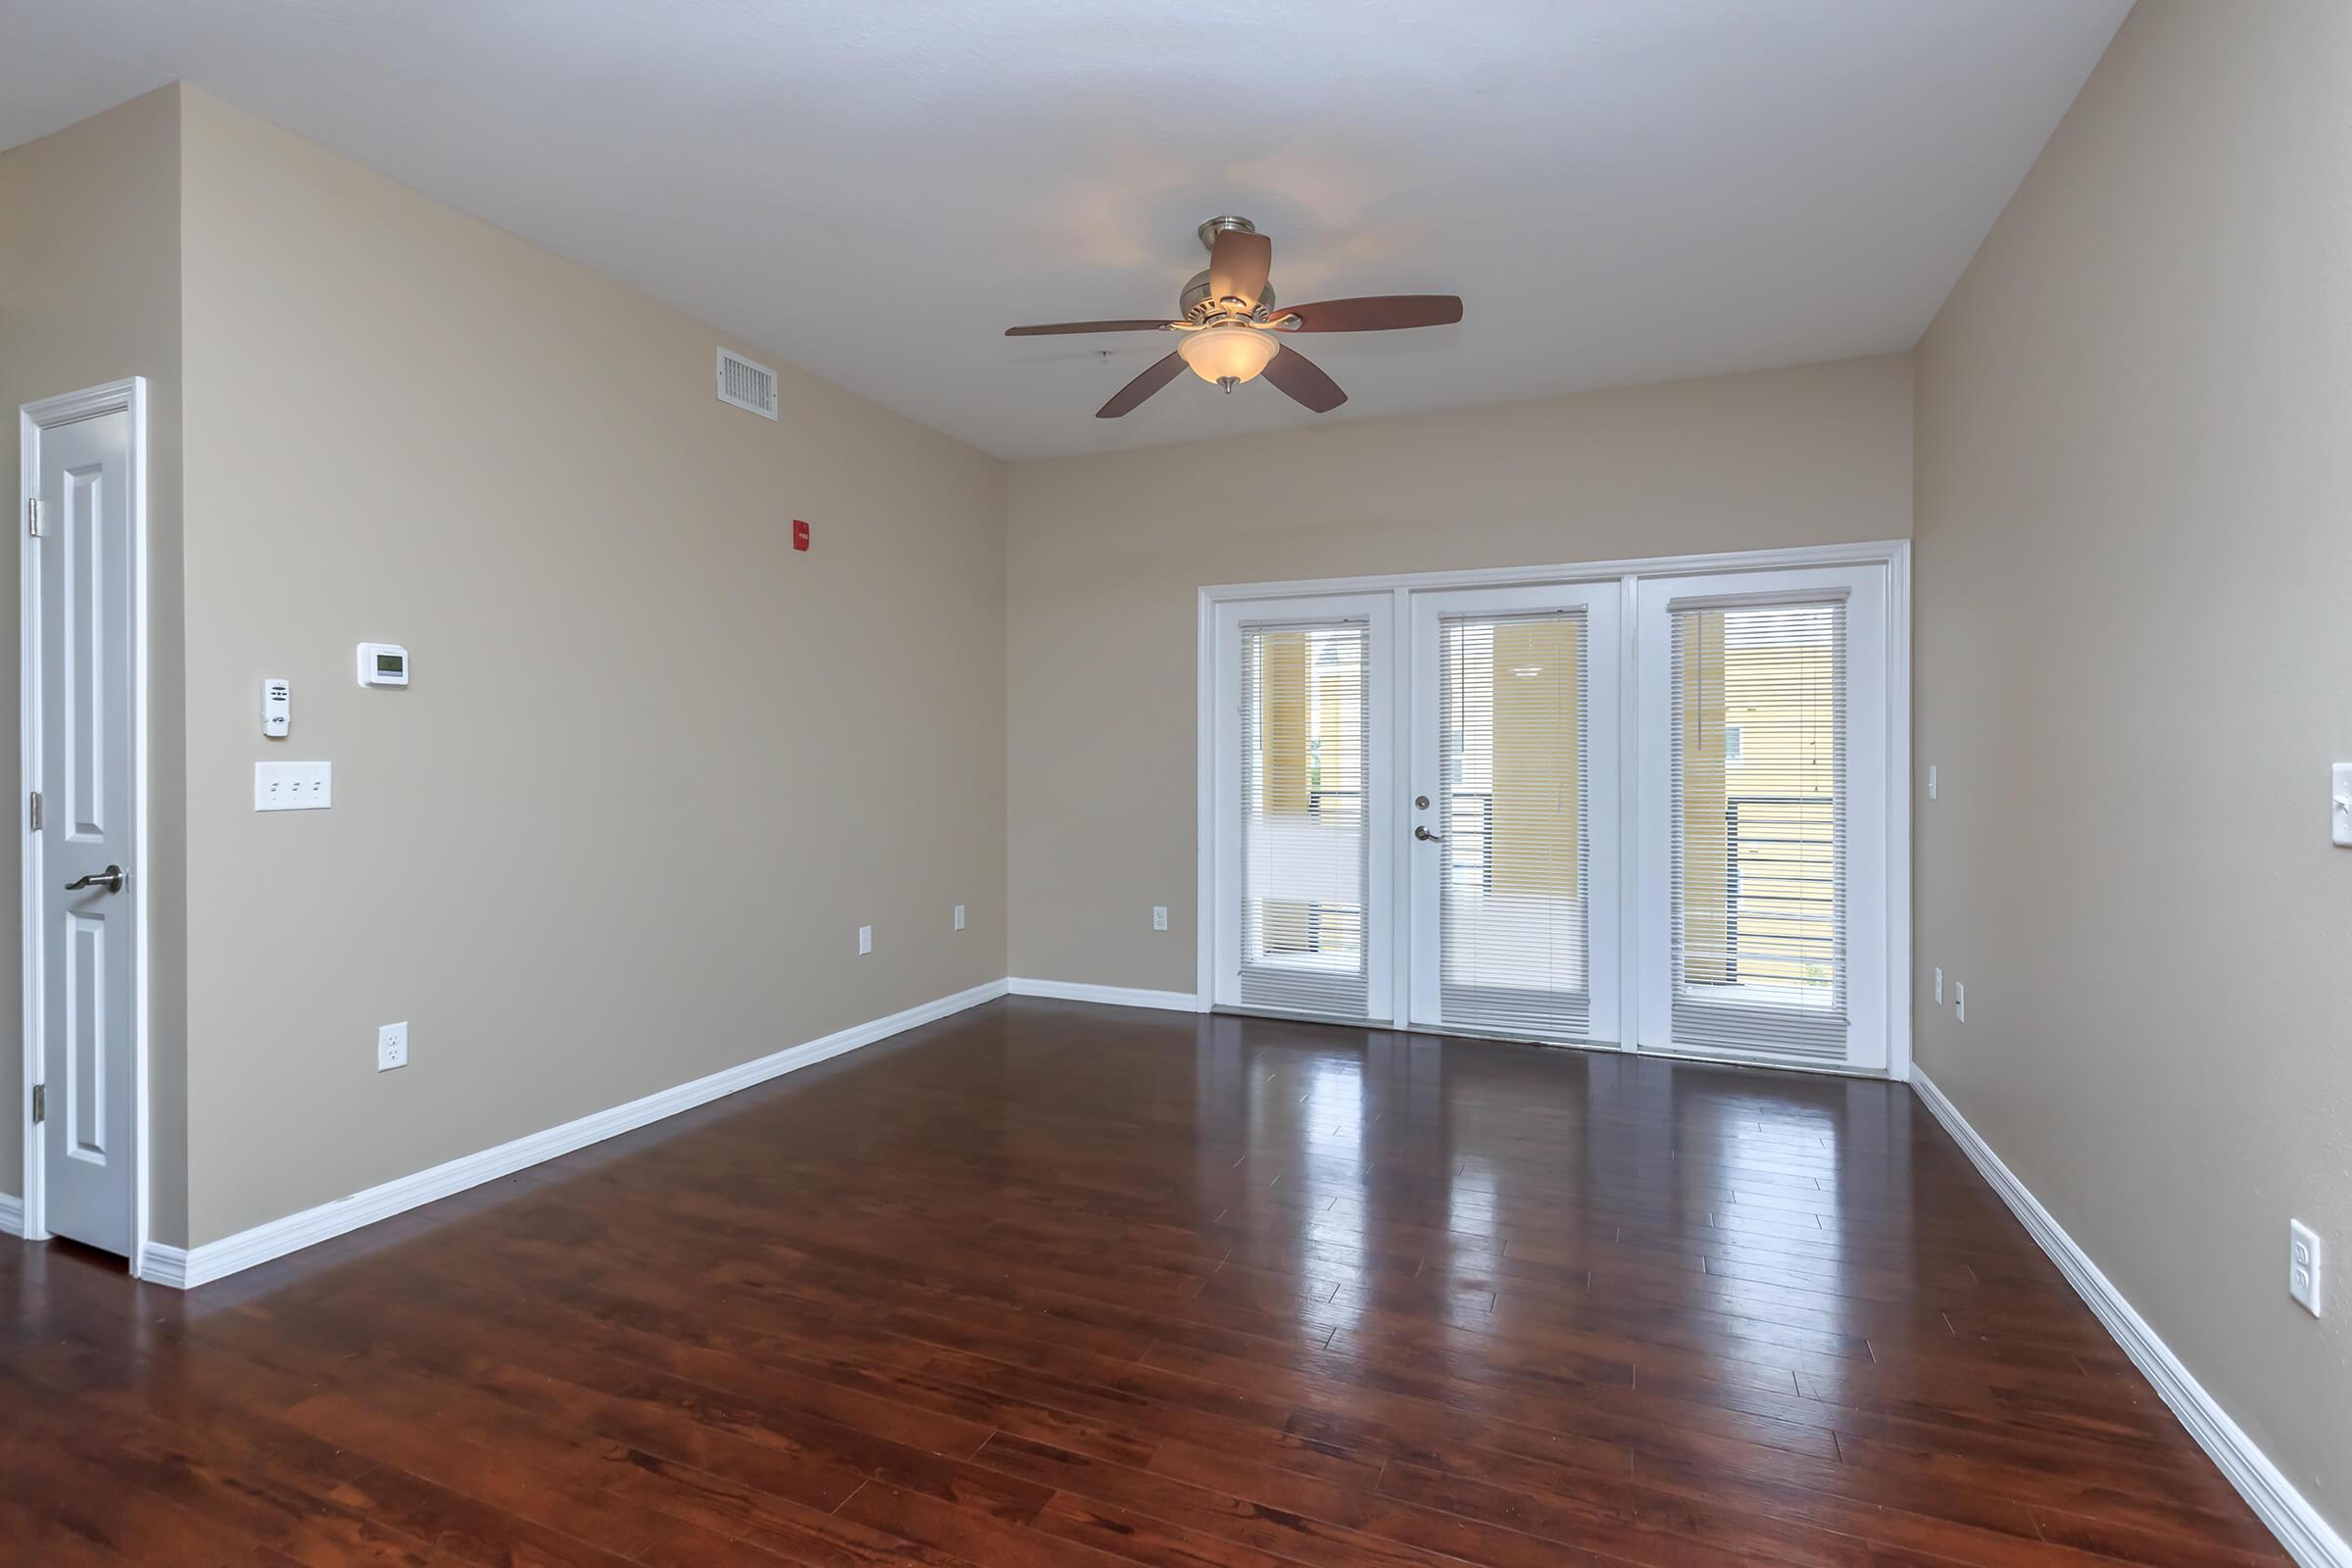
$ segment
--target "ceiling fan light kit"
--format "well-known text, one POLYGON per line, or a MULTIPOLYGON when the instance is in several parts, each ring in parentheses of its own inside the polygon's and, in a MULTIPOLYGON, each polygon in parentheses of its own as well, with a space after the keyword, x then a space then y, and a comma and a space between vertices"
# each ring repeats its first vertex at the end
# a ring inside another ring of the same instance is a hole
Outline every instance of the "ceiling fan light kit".
POLYGON ((1224 322, 1183 334, 1176 351, 1197 375, 1231 392, 1235 386, 1258 377, 1282 347, 1272 334, 1251 325, 1224 322))
POLYGON ((1393 330, 1459 322, 1463 302, 1451 295, 1379 296, 1328 301, 1287 309, 1278 308, 1269 279, 1272 245, 1247 218, 1222 215, 1200 225, 1198 235, 1210 254, 1209 267, 1187 282, 1176 320, 1129 319, 1055 323, 1008 328, 1006 336, 1154 330, 1181 333, 1176 349, 1144 370, 1098 412, 1098 418, 1120 417, 1143 403, 1186 368, 1228 393, 1260 375, 1311 412, 1329 412, 1347 401, 1347 394, 1319 368, 1282 340, 1298 332, 1393 330))

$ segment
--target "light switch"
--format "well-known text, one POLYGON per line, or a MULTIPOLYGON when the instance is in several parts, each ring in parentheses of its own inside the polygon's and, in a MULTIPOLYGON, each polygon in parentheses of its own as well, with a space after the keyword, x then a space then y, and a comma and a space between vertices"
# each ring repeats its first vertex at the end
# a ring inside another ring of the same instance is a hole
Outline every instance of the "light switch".
POLYGON ((2335 763, 2331 770, 2331 796, 2332 841, 2337 846, 2352 846, 2352 763, 2335 763))
POLYGON ((266 761, 254 763, 254 808, 257 811, 320 809, 332 807, 331 761, 266 761))

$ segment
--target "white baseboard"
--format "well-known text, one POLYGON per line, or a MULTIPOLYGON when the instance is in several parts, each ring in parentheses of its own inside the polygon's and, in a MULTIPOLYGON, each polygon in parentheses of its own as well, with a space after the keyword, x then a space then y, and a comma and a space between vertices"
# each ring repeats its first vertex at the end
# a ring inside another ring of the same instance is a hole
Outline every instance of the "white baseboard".
POLYGON ((1011 995, 1025 997, 1092 1003, 1102 1004, 1192 1012, 1201 1010, 1194 993, 1130 988, 1025 978, 1012 978, 1007 983, 1011 995))
POLYGON ((21 1237, 23 1233, 23 1201, 22 1198, 0 1193, 0 1234, 21 1237))
POLYGON ((150 1243, 143 1250, 139 1272, 148 1282, 180 1289, 193 1288, 669 1116, 1005 995, 1006 981, 997 980, 785 1050, 375 1187, 191 1250, 150 1243))
POLYGON ((2352 1548, 2209 1394, 2112 1283, 1916 1063, 1909 1079, 1920 1100, 1947 1130, 2189 1432, 2301 1568, 2352 1568, 2352 1548))

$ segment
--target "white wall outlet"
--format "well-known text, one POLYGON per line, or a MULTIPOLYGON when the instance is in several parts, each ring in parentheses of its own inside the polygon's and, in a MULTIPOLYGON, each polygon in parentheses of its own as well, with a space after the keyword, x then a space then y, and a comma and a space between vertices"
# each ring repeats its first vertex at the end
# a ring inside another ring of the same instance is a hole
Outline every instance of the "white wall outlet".
POLYGON ((2335 763, 2331 769, 2331 841, 2338 846, 2352 846, 2352 763, 2335 763))
POLYGON ((266 761, 254 763, 254 808, 258 811, 328 808, 332 803, 331 761, 266 761))
POLYGON ((858 928, 858 952, 859 956, 869 955, 872 951, 872 927, 868 925, 858 928))
POLYGON ((1935 800, 1937 796, 1937 768, 1936 764, 1930 763, 1928 770, 1927 791, 1929 800, 1935 800))
POLYGON ((1936 1005, 1941 1005, 1943 999, 1943 974, 1939 966, 1934 969, 1934 1000, 1936 1005))
POLYGON ((961 931, 966 928, 966 906, 958 905, 954 906, 953 919, 953 930, 961 931))
POLYGON ((1152 924, 1154 931, 1166 931, 1168 927, 1168 908, 1163 906, 1153 906, 1152 911, 1152 924))
POLYGON ((2298 1220, 2290 1219, 2290 1248, 2289 1296, 2316 1317, 2322 1315, 2323 1257, 2320 1237, 2298 1220))
POLYGON ((377 1068, 380 1072, 402 1067, 408 1063, 409 1044, 409 1023, 404 1021, 379 1026, 377 1049, 377 1068))
POLYGON ((1963 983, 1955 981, 1953 986, 1956 1019, 1965 1023, 1966 1015, 1966 1007, 1965 987, 1963 983))

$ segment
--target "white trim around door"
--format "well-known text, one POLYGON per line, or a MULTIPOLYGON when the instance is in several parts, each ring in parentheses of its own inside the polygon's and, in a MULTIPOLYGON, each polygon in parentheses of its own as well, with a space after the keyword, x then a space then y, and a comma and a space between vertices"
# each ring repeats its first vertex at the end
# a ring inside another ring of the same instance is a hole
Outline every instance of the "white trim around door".
MULTIPOLYGON (((27 1242, 45 1240, 45 1124, 33 1120, 33 1102, 44 1054, 40 987, 45 964, 41 895, 44 875, 41 835, 32 825, 28 802, 40 784, 38 735, 43 699, 39 606, 41 539, 21 523, 20 544, 21 788, 19 793, 23 979, 20 1123, 23 1135, 21 1233, 27 1242)), ((21 484, 18 516, 28 524, 40 485, 42 432, 119 412, 128 415, 131 558, 131 756, 133 838, 143 860, 150 843, 149 716, 150 672, 148 400, 146 378, 135 376, 22 406, 20 413, 21 484)), ((151 902, 145 864, 134 864, 124 882, 137 948, 132 982, 133 1095, 131 1273, 139 1276, 149 1248, 149 1103, 151 902)))
MULTIPOLYGON (((1375 731, 1409 736, 1405 700, 1417 677, 1412 636, 1418 597, 1478 589, 1611 587, 1616 593, 1615 631, 1613 744, 1604 749, 1615 762, 1614 808, 1592 803, 1615 816, 1623 864, 1614 899, 1594 889, 1592 915, 1596 922, 1613 909, 1619 931, 1636 932, 1642 915, 1639 885, 1642 671, 1635 646, 1641 586, 1676 580, 1797 570, 1840 572, 1873 585, 1866 596, 1883 607, 1884 639, 1856 652, 1873 666, 1855 687, 1869 690, 1883 755, 1862 818, 1874 840, 1877 884, 1856 917, 1870 922, 1861 939, 1881 950, 1884 1004, 1872 1024, 1885 1046, 1864 1054, 1862 1067, 1821 1062, 1817 1068, 1905 1079, 1910 1070, 1910 889, 1909 543, 1893 540, 1841 545, 1514 567, 1211 585, 1199 589, 1197 624, 1197 1008, 1232 1005, 1218 994, 1226 927, 1239 917, 1219 901, 1234 888, 1220 876, 1220 808, 1234 742, 1220 743, 1221 721, 1237 708, 1239 694, 1221 689, 1220 637, 1250 616, 1326 614, 1343 600, 1359 615, 1382 597, 1389 601, 1387 655, 1374 654, 1375 676, 1388 682, 1387 696, 1374 710, 1375 731)), ((1389 997, 1369 1009, 1373 1018, 1412 1019, 1413 905, 1397 877, 1382 922, 1389 997)), ((1625 941, 1617 953, 1618 1040, 1626 1050, 1642 1041, 1642 943, 1625 941)), ((1396 744, 1374 764, 1372 781, 1397 809, 1413 798, 1412 747, 1396 744)), ((1394 871, 1396 827, 1376 828, 1375 850, 1385 843, 1394 871)), ((1673 1046, 1651 1042, 1653 1054, 1680 1054, 1673 1046)))

